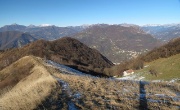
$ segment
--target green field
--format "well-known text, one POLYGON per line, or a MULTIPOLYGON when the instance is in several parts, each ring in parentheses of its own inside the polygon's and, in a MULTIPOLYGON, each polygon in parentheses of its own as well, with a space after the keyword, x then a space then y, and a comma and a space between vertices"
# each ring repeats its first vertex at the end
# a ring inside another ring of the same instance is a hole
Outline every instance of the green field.
POLYGON ((161 58, 157 60, 145 64, 145 68, 137 71, 136 70, 134 75, 139 76, 146 77, 143 79, 148 80, 160 80, 169 81, 173 79, 180 79, 180 54, 179 54, 166 58, 161 58), (150 74, 149 70, 152 69, 156 71, 157 72, 157 76, 155 75, 150 74))

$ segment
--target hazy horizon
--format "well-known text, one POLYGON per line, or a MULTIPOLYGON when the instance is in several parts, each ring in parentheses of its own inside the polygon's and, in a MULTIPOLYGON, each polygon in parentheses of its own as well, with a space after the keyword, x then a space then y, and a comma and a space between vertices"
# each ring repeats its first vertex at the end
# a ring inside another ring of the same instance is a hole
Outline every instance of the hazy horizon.
POLYGON ((73 25, 61 26, 59 26, 55 24, 36 24, 38 25, 30 24, 26 25, 17 23, 6 24, 2 26, 0 26, 1 27, 9 25, 17 25, 30 26, 30 25, 42 27, 44 26, 45 28, 45 25, 50 26, 64 27, 78 26, 85 26, 96 25, 101 24, 114 25, 121 25, 125 24, 130 25, 145 26, 149 26, 147 25, 152 26, 165 25, 173 25, 180 24, 180 22, 176 22, 178 23, 174 23, 162 24, 145 24, 141 25, 128 23, 112 24, 104 23, 88 24, 73 25))

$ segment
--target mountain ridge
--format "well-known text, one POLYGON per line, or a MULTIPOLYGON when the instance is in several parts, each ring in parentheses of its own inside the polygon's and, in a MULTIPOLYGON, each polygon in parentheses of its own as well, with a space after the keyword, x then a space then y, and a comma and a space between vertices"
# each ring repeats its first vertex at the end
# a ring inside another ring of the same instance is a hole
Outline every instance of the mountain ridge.
POLYGON ((22 47, 22 46, 37 40, 37 39, 30 35, 31 34, 15 31, 6 31, 4 32, 0 32, 0 50, 2 50, 12 48, 17 48, 22 47))
POLYGON ((176 38, 174 39, 173 39, 167 43, 160 47, 154 49, 150 51, 144 55, 140 57, 141 59, 147 62, 150 62, 157 59, 161 58, 165 58, 169 57, 173 55, 179 54, 180 52, 180 38, 176 38))
POLYGON ((143 28, 141 29, 150 34, 151 34, 156 38, 161 40, 165 42, 167 42, 172 39, 175 38, 176 38, 180 37, 180 24, 166 24, 164 25, 154 25, 144 26, 140 27, 143 28))
POLYGON ((72 36, 70 36, 79 40, 89 46, 89 47, 97 49, 99 51, 109 59, 115 63, 118 63, 136 56, 139 54, 151 49, 161 44, 158 40, 154 38, 149 34, 148 34, 142 30, 141 29, 140 27, 136 26, 129 26, 131 27, 126 26, 126 27, 118 25, 108 25, 105 24, 101 25, 95 25, 88 28, 72 36))
POLYGON ((83 27, 72 27, 74 28, 70 27, 59 27, 54 25, 38 26, 33 25, 27 26, 15 24, 11 24, 13 25, 6 25, 0 28, 0 32, 9 31, 16 31, 28 33, 37 38, 38 39, 53 40, 58 39, 62 37, 71 35, 77 33, 83 29, 83 27))
POLYGON ((79 70, 90 74, 104 76, 108 76, 104 74, 103 73, 103 68, 107 68, 113 66, 112 62, 110 61, 101 54, 96 50, 90 48, 85 45, 77 40, 69 37, 66 37, 53 41, 38 40, 32 43, 28 44, 23 47, 16 49, 11 49, 0 54, 0 63, 1 61, 0 69, 1 69, 13 62, 24 56, 28 55, 32 55, 51 60, 56 62, 62 64, 72 67, 79 70), (96 68, 96 72, 95 70, 96 68))

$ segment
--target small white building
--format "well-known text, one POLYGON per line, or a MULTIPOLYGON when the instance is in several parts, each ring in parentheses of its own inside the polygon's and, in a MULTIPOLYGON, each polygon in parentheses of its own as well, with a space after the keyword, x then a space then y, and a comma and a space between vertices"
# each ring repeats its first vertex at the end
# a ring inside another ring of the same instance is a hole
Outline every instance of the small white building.
POLYGON ((123 76, 127 76, 135 73, 134 72, 131 68, 130 70, 127 70, 123 72, 123 76))

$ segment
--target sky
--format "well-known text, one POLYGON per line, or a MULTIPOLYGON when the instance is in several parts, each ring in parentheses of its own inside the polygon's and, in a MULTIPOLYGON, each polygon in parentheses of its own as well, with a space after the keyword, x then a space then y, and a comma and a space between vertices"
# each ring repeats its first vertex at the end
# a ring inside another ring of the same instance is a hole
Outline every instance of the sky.
POLYGON ((150 24, 161 24, 180 23, 180 0, 0 0, 0 27, 5 25, 9 25, 15 23, 27 26, 31 24, 37 25, 44 24, 52 24, 58 26, 76 26, 86 24, 95 24, 99 23, 112 24, 119 24, 124 23, 141 25, 150 24))

